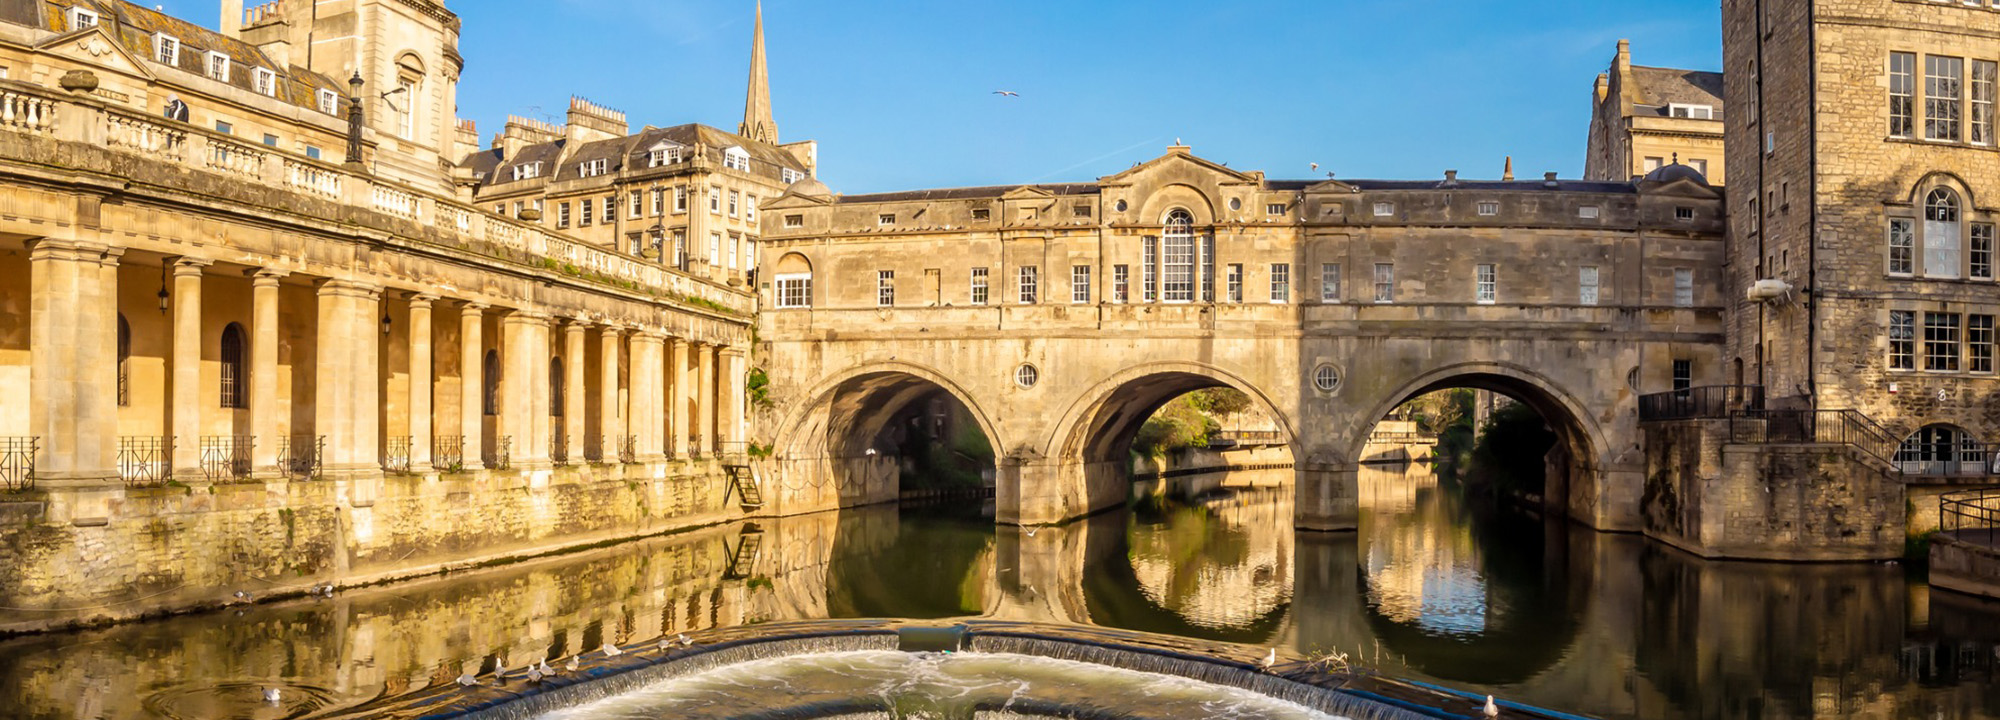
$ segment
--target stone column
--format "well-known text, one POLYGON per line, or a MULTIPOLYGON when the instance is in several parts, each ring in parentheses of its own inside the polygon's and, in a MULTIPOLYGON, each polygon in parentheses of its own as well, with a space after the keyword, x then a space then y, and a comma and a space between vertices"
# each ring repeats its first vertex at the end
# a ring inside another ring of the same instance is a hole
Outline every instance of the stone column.
POLYGON ((603 462, 617 462, 622 441, 625 432, 620 402, 619 368, 622 339, 618 328, 606 324, 600 331, 600 404, 599 425, 601 438, 600 443, 603 462))
POLYGON ((266 269, 256 272, 253 278, 249 408, 254 439, 251 464, 254 477, 265 479, 281 477, 282 473, 278 466, 280 446, 283 440, 281 409, 278 396, 279 310, 281 280, 289 274, 284 271, 266 269))
POLYGON ((316 369, 315 427, 326 439, 324 470, 329 474, 380 474, 378 351, 379 345, 379 289, 371 284, 341 280, 328 280, 319 287, 318 355, 316 369))
POLYGON ((699 453, 705 457, 713 457, 717 448, 717 433, 719 413, 717 403, 717 352, 720 347, 713 345, 702 345, 697 348, 698 374, 696 421, 695 429, 699 436, 699 453))
POLYGON ((507 385, 501 399, 503 435, 511 437, 511 456, 515 467, 529 470, 540 469, 548 466, 549 391, 548 317, 527 311, 515 310, 502 320, 502 362, 507 385))
POLYGON ((461 358, 460 362, 461 398, 462 466, 467 470, 482 470, 486 451, 483 432, 484 416, 484 369, 483 314, 488 306, 482 303, 468 302, 461 307, 461 358))
POLYGON ((433 329, 432 306, 438 297, 428 294, 416 294, 409 299, 409 392, 410 472, 419 474, 431 472, 433 459, 433 329))
POLYGON ((117 334, 118 321, 116 268, 122 250, 95 243, 41 238, 29 244, 30 276, 29 348, 30 352, 30 435, 39 438, 41 451, 35 477, 57 483, 108 484, 117 482, 118 405, 117 334))
POLYGON ((636 436, 635 447, 636 459, 640 462, 656 462, 663 459, 662 395, 661 388, 662 337, 654 331, 640 330, 634 332, 631 339, 632 367, 629 393, 631 433, 636 436))
POLYGON ((212 261, 182 257, 173 261, 172 330, 172 390, 170 402, 170 432, 173 437, 173 473, 176 477, 191 478, 200 476, 203 395, 201 382, 202 278, 204 270, 212 261))
POLYGON ((748 452, 744 432, 746 417, 747 356, 741 348, 729 347, 722 350, 724 372, 720 390, 722 395, 721 429, 720 433, 724 451, 738 453, 748 452))
POLYGON ((669 406, 670 426, 668 430, 669 450, 674 457, 687 457, 691 448, 688 442, 691 431, 687 400, 690 396, 687 369, 689 357, 689 341, 679 338, 673 338, 669 340, 670 350, 667 361, 666 378, 671 387, 665 394, 669 406))
POLYGON ((586 420, 586 334, 589 323, 580 320, 573 320, 565 326, 565 397, 554 400, 564 404, 564 425, 569 461, 573 464, 580 464, 584 457, 586 420))

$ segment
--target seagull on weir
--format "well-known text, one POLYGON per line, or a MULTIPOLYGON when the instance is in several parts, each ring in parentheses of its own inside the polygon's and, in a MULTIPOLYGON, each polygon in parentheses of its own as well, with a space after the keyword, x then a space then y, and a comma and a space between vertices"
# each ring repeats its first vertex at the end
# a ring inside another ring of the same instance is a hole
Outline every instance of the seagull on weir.
POLYGON ((555 673, 553 669, 547 664, 546 659, 543 659, 535 669, 543 676, 553 676, 555 673))
POLYGON ((1483 716, 1487 718, 1497 718, 1499 715, 1499 708, 1492 695, 1488 695, 1482 710, 1483 716))
POLYGON ((1274 646, 1268 652, 1266 657, 1261 660, 1260 665, 1260 669, 1268 673, 1278 660, 1274 646))
POLYGON ((616 656, 622 653, 620 649, 612 643, 607 642, 602 646, 601 651, 608 657, 616 656))
POLYGON ((579 656, 572 656, 566 664, 564 669, 568 672, 576 672, 580 666, 579 656))
POLYGON ((460 686, 465 687, 475 686, 480 684, 473 674, 469 673, 464 673, 459 676, 456 681, 460 686))
POLYGON ((695 643, 690 637, 683 633, 676 635, 676 641, 683 647, 690 647, 695 643))
POLYGON ((996 90, 991 94, 999 95, 1005 97, 1019 97, 1019 93, 1005 90, 996 90))

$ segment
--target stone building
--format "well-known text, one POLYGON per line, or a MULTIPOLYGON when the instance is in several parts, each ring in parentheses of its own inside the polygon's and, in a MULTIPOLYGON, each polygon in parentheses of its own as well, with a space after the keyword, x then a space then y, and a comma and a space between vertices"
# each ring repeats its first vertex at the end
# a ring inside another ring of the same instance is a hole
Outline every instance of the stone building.
POLYGON ((745 379, 754 297, 717 277, 651 261, 466 202, 451 162, 458 17, 434 0, 292 1, 247 9, 227 1, 221 34, 121 0, 0 0, 0 373, 0 519, 0 606, 50 611, 9 614, 0 623, 8 631, 214 603, 265 578, 348 584, 435 571, 452 562, 523 555, 735 516, 720 457, 746 454, 745 379))
POLYGON ((760 8, 757 18, 745 115, 735 134, 697 123, 631 132, 623 113, 574 97, 564 126, 513 116, 488 150, 465 155, 459 169, 475 203, 501 214, 524 217, 598 246, 612 248, 731 284, 742 284, 755 267, 759 204, 782 193, 786 186, 814 173, 818 146, 812 140, 779 145, 777 126, 772 116, 760 8))
POLYGON ((1724 118, 1724 77, 1719 73, 1632 65, 1628 40, 1620 40, 1609 70, 1599 75, 1593 86, 1591 118, 1584 175, 1585 179, 1620 181, 1642 176, 1670 164, 1684 164, 1703 174, 1713 185, 1725 185, 1724 118))

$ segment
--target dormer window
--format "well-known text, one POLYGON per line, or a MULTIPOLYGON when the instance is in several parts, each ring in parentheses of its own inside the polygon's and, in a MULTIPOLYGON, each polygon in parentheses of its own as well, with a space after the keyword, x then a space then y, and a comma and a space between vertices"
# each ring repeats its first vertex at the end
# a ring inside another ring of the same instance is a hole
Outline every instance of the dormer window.
POLYGON ((897 219, 895 214, 889 213, 885 213, 878 216, 878 225, 884 226, 888 226, 896 224, 897 219))
POLYGON ((277 87, 277 78, 275 72, 264 68, 256 68, 253 74, 255 91, 266 96, 275 96, 277 87))
POLYGON ((608 160, 604 159, 596 159, 581 163, 579 167, 579 176, 586 178, 595 177, 603 175, 608 172, 608 160))
POLYGON ((212 79, 224 82, 229 82, 231 74, 231 60, 226 54, 218 52, 210 52, 207 56, 207 75, 212 79))
POLYGON ((538 178, 541 174, 542 162, 532 162, 517 165, 512 168, 512 180, 518 180, 538 178))
POLYGON ((336 93, 330 90, 322 89, 317 92, 317 99, 318 109, 324 114, 334 115, 338 113, 338 97, 336 93))
POLYGON ((1713 120, 1713 107, 1709 105, 1681 104, 1670 104, 1669 113, 1671 117, 1705 120, 1713 120))
POLYGON ((70 9, 70 25, 72 30, 94 27, 99 24, 99 15, 94 11, 80 7, 70 9))
POLYGON ((667 143, 663 143, 654 147, 649 153, 648 166, 655 168, 680 163, 684 161, 686 154, 685 146, 667 143))
POLYGON ((749 171, 749 154, 740 147, 731 147, 724 151, 724 167, 742 171, 749 171))
POLYGON ((163 34, 155 34, 154 39, 154 48, 156 61, 166 65, 178 66, 180 47, 180 42, 177 38, 163 34))
POLYGON ((788 185, 799 181, 804 178, 804 174, 798 171, 788 168, 783 168, 781 171, 781 178, 784 183, 788 185))

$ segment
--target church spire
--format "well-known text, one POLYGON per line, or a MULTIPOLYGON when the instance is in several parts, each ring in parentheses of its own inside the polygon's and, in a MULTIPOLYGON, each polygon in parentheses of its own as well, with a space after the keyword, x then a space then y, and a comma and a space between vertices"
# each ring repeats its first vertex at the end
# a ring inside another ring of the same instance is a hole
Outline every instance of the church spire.
POLYGON ((761 0, 757 3, 755 31, 744 119, 738 130, 739 135, 757 141, 773 144, 778 143, 778 132, 772 114, 765 49, 761 4, 761 0))

